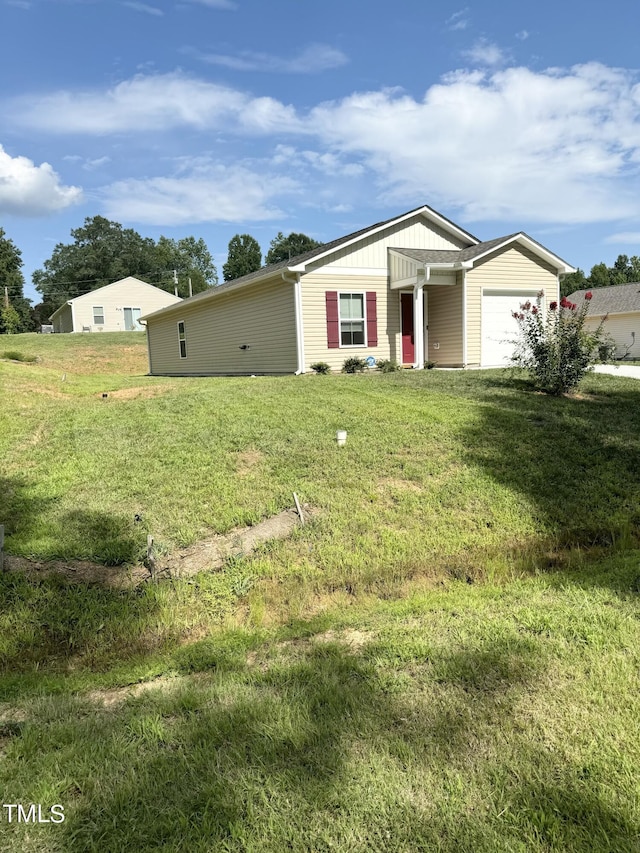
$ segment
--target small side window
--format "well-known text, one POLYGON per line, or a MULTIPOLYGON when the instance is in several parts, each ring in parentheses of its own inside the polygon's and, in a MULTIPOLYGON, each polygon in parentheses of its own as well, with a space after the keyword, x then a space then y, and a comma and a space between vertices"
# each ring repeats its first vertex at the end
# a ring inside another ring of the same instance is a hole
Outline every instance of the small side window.
POLYGON ((104 319, 104 308, 101 306, 93 306, 93 325, 104 325, 105 320, 104 319))
POLYGON ((180 358, 187 358, 186 339, 185 324, 183 321, 179 321, 177 325, 178 325, 178 329, 179 347, 180 358))

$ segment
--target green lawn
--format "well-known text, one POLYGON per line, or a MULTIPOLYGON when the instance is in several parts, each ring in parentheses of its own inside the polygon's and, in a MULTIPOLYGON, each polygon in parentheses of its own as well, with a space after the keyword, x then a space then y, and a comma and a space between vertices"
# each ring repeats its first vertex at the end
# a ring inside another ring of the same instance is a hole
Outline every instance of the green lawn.
POLYGON ((7 553, 38 558, 93 559, 121 572, 142 554, 148 531, 164 552, 275 514, 291 504, 293 491, 318 511, 309 525, 245 558, 231 558, 221 572, 124 591, 13 573, 0 576, 0 781, 5 802, 64 804, 65 824, 36 826, 0 823, 0 850, 152 850, 627 851, 640 848, 639 551, 640 450, 638 384, 618 377, 590 376, 576 398, 550 398, 534 393, 518 373, 429 371, 383 375, 176 379, 147 377, 144 335, 84 336, 14 336, 4 348, 37 361, 0 360, 0 523, 5 523, 7 553), (348 430, 347 446, 336 447, 335 430, 348 430))

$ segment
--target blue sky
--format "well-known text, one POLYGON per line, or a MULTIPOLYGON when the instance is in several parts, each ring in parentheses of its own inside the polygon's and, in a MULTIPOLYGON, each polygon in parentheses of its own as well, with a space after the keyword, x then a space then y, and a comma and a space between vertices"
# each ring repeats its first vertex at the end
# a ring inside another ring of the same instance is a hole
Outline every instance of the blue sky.
POLYGON ((405 0, 390 2, 343 0, 182 0, 175 2, 124 0, 0 0, 3 40, 0 67, 0 225, 23 253, 27 295, 37 300, 30 276, 87 216, 104 215, 147 236, 204 237, 220 273, 229 240, 236 232, 253 234, 266 252, 276 232, 303 231, 323 242, 426 203, 484 240, 523 229, 574 266, 587 269, 602 259, 611 264, 619 253, 640 254, 640 81, 637 42, 640 8, 630 0, 589 5, 571 0, 508 5, 498 1, 464 5, 405 0))

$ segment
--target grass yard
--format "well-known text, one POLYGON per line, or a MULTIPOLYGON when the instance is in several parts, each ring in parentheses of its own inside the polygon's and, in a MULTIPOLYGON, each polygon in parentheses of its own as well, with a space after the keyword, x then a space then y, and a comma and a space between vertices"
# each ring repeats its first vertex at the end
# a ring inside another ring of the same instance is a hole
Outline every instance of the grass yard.
POLYGON ((639 385, 633 380, 594 374, 574 399, 534 394, 520 375, 501 371, 400 373, 386 375, 176 379, 147 376, 145 336, 123 333, 87 336, 13 336, 0 357, 0 522, 5 524, 6 553, 38 560, 92 560, 119 574, 143 556, 147 533, 153 533, 161 554, 276 514, 292 504, 293 490, 317 511, 311 523, 243 558, 231 557, 222 571, 121 590, 38 574, 0 575, 0 782, 4 802, 65 805, 64 824, 16 824, 0 814, 0 850, 38 851, 208 850, 235 851, 621 851, 640 850, 640 571, 638 546, 640 483, 639 385), (345 448, 335 446, 336 429, 349 431, 345 448))

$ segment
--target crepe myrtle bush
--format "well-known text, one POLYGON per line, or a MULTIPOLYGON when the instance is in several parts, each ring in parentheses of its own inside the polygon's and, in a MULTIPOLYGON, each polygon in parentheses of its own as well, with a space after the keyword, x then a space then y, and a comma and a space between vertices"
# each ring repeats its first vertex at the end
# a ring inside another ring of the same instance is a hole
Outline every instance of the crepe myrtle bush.
POLYGON ((546 313, 542 310, 543 291, 539 292, 535 305, 528 301, 520 306, 520 310, 512 313, 519 326, 519 335, 512 360, 514 364, 527 370, 540 390, 555 395, 570 393, 576 390, 580 382, 598 358, 598 350, 605 337, 603 328, 606 316, 594 331, 585 331, 584 326, 593 293, 587 291, 581 304, 574 303, 563 297, 559 303, 552 301, 546 313))

